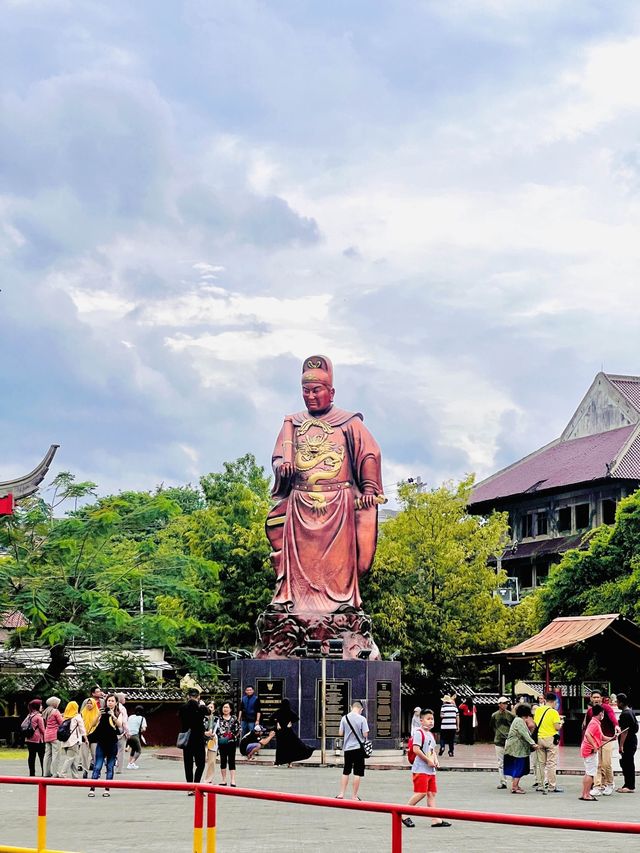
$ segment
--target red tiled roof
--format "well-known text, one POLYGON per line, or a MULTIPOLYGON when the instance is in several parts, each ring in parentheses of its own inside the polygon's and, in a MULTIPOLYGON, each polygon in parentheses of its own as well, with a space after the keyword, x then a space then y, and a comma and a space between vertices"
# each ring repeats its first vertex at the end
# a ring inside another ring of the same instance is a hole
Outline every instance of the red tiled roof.
POLYGON ((616 477, 633 479, 638 478, 640 469, 640 431, 631 442, 618 462, 613 468, 612 473, 616 477))
POLYGON ((605 374, 607 378, 623 395, 632 405, 636 410, 640 412, 640 377, 636 376, 624 376, 605 374))
POLYGON ((0 628, 11 628, 13 629, 28 626, 28 621, 24 614, 17 610, 0 613, 0 628))
POLYGON ((638 425, 631 425, 605 432, 566 441, 555 441, 478 484, 472 492, 471 505, 525 493, 529 494, 560 487, 602 479, 610 475, 640 480, 640 457, 635 465, 632 459, 626 465, 627 453, 619 460, 616 472, 610 470, 638 425))

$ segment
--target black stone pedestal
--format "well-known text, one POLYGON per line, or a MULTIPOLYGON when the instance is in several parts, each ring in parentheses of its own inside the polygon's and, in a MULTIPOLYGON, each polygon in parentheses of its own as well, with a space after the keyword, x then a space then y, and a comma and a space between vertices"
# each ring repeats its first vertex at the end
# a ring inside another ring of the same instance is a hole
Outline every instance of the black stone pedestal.
MULTIPOLYGON (((327 749, 334 749, 341 717, 349 710, 352 701, 360 700, 364 706, 374 747, 382 749, 396 748, 400 734, 400 707, 401 663, 393 661, 345 660, 326 658, 327 693, 327 749)), ((265 721, 283 698, 289 699, 292 708, 300 717, 297 732, 300 738, 315 748, 320 748, 321 730, 321 683, 322 661, 317 658, 285 659, 241 659, 231 663, 231 676, 238 681, 241 693, 248 686, 253 686, 261 701, 263 717, 265 721)))

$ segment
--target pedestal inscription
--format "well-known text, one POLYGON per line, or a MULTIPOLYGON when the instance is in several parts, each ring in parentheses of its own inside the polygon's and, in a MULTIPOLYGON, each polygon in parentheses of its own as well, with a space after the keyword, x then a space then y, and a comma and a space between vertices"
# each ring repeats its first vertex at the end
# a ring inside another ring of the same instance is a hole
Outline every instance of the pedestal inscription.
MULTIPOLYGON (((350 679, 327 681, 326 688, 326 710, 327 738, 339 738, 339 728, 341 719, 350 710, 350 679)), ((322 683, 320 679, 316 681, 316 696, 317 738, 322 738, 322 703, 321 699, 322 683)))

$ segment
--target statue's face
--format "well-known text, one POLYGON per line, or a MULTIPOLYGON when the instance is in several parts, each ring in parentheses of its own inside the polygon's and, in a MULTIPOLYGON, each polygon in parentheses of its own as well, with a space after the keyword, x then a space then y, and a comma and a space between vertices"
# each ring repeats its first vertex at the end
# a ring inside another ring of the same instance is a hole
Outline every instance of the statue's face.
POLYGON ((304 383, 302 387, 303 399, 307 409, 311 414, 321 414, 327 411, 331 406, 335 393, 334 389, 320 383, 304 383))

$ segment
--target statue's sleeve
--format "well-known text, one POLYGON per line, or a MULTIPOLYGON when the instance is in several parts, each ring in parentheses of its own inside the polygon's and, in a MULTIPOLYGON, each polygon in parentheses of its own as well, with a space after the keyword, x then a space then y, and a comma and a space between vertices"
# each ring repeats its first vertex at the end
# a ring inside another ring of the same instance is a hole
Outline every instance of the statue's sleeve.
POLYGON ((283 424, 277 438, 272 456, 272 466, 274 474, 274 485, 272 491, 272 497, 275 499, 281 499, 287 497, 290 491, 291 484, 289 479, 281 477, 279 471, 281 465, 284 460, 284 450, 285 424, 283 424))
POLYGON ((352 466, 357 485, 362 493, 383 494, 381 463, 381 452, 377 443, 359 417, 354 417, 347 426, 347 430, 352 460, 352 466))

